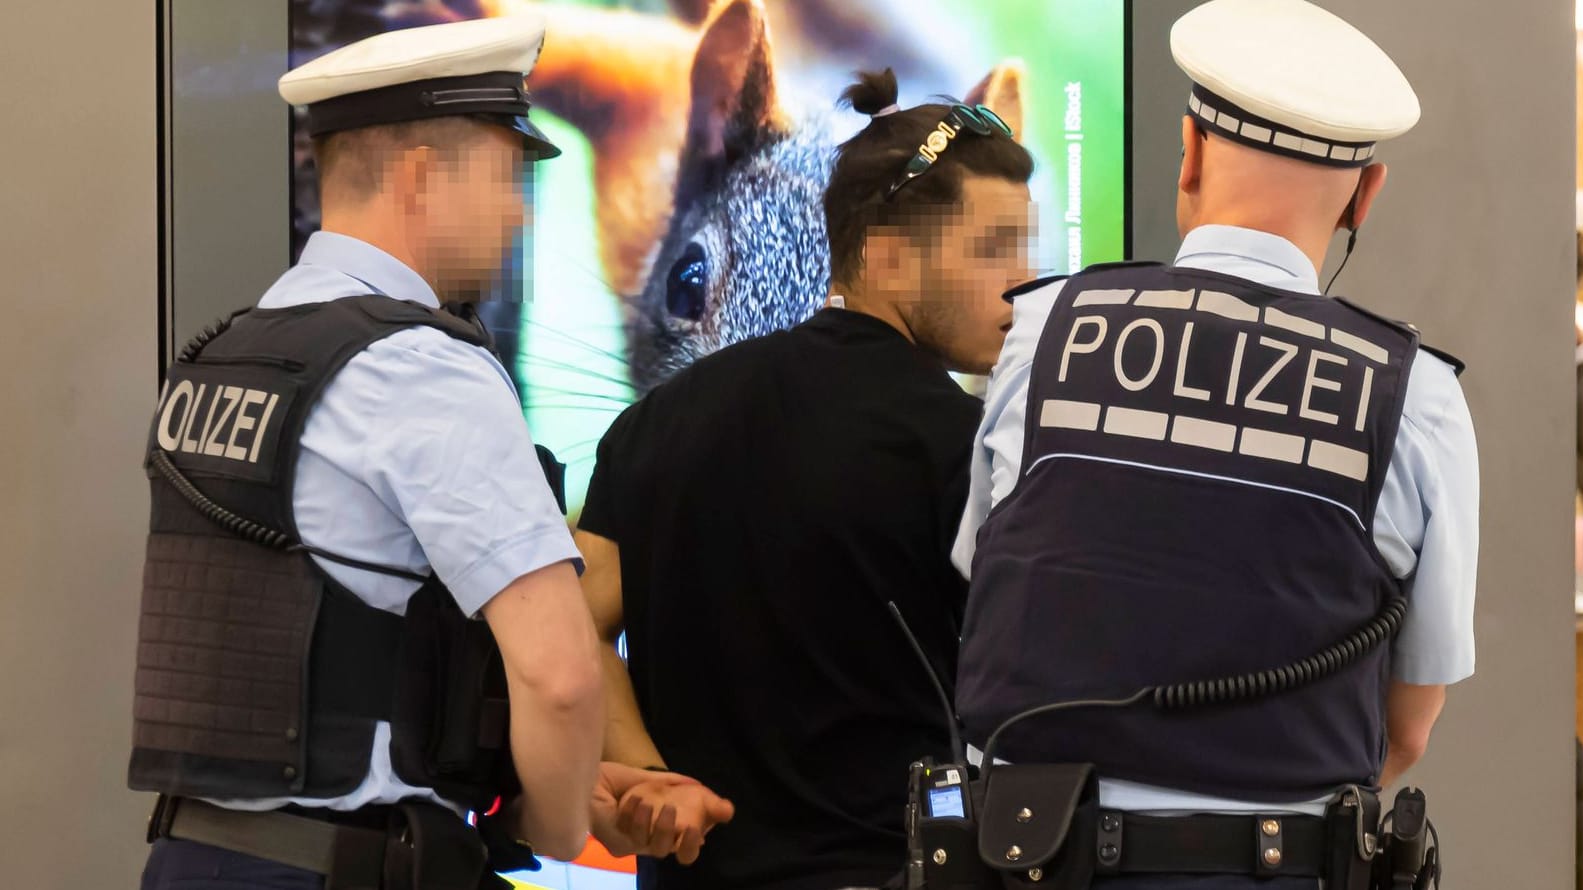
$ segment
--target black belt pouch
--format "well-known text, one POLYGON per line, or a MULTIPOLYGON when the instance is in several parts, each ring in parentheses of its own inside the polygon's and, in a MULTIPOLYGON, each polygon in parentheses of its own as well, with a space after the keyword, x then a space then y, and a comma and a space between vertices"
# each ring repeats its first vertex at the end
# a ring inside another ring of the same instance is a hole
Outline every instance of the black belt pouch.
POLYGON ((1003 885, 1009 888, 1041 888, 1045 890, 1085 890, 1090 886, 1096 863, 1098 804, 1097 779, 1092 764, 1005 764, 992 767, 980 810, 979 853, 984 864, 1001 875, 1003 885))

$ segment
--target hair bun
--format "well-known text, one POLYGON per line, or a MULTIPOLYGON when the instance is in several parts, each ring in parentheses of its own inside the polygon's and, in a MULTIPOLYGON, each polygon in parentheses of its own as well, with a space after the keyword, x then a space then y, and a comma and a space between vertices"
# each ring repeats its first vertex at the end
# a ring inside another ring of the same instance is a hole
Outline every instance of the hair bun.
POLYGON ((893 108, 898 103, 899 89, 896 77, 892 69, 888 67, 881 72, 863 71, 856 73, 857 81, 846 88, 840 96, 840 104, 846 105, 863 114, 874 116, 893 108))

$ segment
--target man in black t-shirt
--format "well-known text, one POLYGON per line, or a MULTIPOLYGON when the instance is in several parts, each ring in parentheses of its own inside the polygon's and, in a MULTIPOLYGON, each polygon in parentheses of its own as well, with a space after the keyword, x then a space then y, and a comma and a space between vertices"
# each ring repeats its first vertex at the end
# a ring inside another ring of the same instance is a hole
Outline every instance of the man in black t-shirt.
POLYGON ((606 644, 607 759, 679 772, 701 783, 627 795, 621 810, 637 831, 652 830, 646 852, 677 856, 641 863, 642 888, 819 890, 884 884, 903 869, 906 767, 920 757, 950 755, 948 716, 921 662, 886 607, 894 601, 944 684, 952 679, 966 585, 948 558, 967 492, 969 458, 981 407, 947 372, 988 373, 1012 318, 1002 291, 1027 276, 1030 158, 1000 119, 983 107, 938 104, 897 111, 895 77, 888 72, 864 76, 844 97, 874 120, 841 149, 825 199, 834 280, 829 307, 798 327, 716 352, 673 377, 624 412, 602 439, 577 538, 588 566, 584 586, 606 644), (624 667, 614 645, 624 629, 631 659, 624 667))

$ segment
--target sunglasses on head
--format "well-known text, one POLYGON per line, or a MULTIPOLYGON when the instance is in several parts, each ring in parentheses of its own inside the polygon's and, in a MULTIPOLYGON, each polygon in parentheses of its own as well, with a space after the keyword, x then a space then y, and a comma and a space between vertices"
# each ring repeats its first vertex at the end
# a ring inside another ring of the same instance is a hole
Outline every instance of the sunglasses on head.
POLYGON ((951 106, 946 116, 928 135, 913 158, 909 161, 900 177, 891 185, 886 195, 887 202, 903 187, 930 170, 940 157, 954 142, 964 129, 981 136, 991 136, 997 131, 1008 137, 1014 137, 1011 127, 991 109, 983 105, 971 106, 957 102, 951 106))

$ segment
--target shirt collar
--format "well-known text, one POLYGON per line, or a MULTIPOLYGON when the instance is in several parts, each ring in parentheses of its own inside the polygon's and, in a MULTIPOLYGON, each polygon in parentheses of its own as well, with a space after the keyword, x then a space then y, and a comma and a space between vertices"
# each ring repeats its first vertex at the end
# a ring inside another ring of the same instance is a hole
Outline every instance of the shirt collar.
POLYGON ((1265 286, 1291 291, 1320 295, 1317 273, 1310 259, 1292 242, 1277 235, 1247 228, 1223 225, 1205 225, 1192 230, 1183 241, 1175 262, 1179 266, 1235 275, 1265 286))
POLYGON ((440 302, 434 291, 424 279, 408 266, 381 249, 354 237, 322 230, 312 234, 303 249, 298 264, 325 267, 354 278, 381 294, 399 299, 414 301, 433 308, 440 308, 440 302))
POLYGON ((806 323, 816 328, 832 330, 850 330, 863 329, 870 333, 885 333, 908 342, 906 336, 885 320, 861 311, 845 308, 827 306, 810 317, 806 323))

